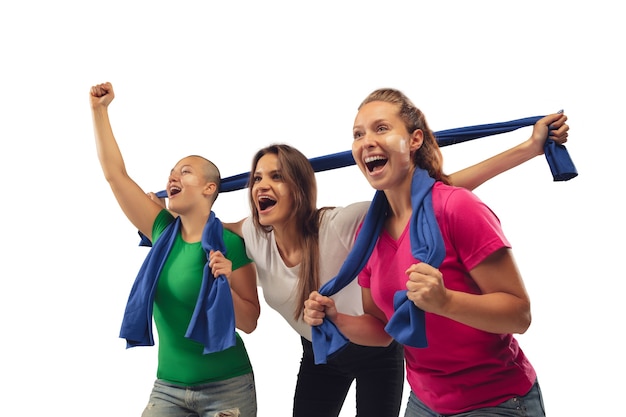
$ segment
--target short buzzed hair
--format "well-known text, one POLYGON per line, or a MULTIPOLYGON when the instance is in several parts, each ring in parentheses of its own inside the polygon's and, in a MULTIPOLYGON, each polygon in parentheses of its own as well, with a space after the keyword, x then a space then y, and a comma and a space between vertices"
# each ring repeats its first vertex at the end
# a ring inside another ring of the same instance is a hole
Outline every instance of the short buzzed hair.
POLYGON ((203 167, 204 176, 207 181, 216 183, 216 191, 213 197, 213 203, 217 199, 221 183, 221 175, 219 170, 217 166, 211 161, 206 158, 199 155, 191 155, 189 156, 201 159, 204 162, 203 167))

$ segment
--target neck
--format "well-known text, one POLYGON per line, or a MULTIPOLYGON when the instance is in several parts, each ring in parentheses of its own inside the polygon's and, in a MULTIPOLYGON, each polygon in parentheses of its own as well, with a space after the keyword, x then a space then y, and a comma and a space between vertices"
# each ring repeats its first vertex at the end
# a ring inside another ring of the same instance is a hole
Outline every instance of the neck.
POLYGON ((188 243, 195 243, 201 241, 204 228, 209 218, 210 212, 210 208, 208 211, 196 214, 188 214, 180 216, 181 222, 181 235, 184 241, 188 243))
POLYGON ((385 224, 385 228, 390 235, 395 239, 399 238, 409 221, 412 214, 411 191, 411 183, 409 179, 408 183, 406 182, 393 189, 384 190, 386 196, 389 204, 389 210, 385 224))
POLYGON ((301 234, 294 224, 289 224, 273 228, 274 236, 278 250, 284 263, 290 267, 300 264, 302 257, 302 249, 301 234))

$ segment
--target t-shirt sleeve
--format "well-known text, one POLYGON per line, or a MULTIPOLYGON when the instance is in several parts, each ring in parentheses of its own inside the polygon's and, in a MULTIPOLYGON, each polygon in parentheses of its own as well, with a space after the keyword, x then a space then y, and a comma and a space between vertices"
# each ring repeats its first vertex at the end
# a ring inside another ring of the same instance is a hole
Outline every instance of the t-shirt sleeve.
POLYGON ((338 207, 325 213, 324 212, 325 220, 330 225, 330 229, 335 238, 340 240, 345 248, 349 250, 353 247, 357 231, 365 216, 370 205, 370 202, 359 202, 343 207, 338 207))
POLYGON ((236 234, 224 228, 223 237, 226 249, 226 258, 232 262, 232 269, 233 271, 237 269, 253 262, 246 254, 246 250, 244 240, 236 234))
POLYGON ((450 193, 442 208, 442 213, 445 218, 444 222, 438 221, 443 233, 447 233, 449 241, 457 256, 469 271, 482 262, 487 256, 504 247, 511 248, 510 244, 505 236, 498 218, 492 210, 473 193, 467 190, 459 188, 450 193))
POLYGON ((156 242, 163 232, 169 225, 175 221, 175 217, 166 209, 162 209, 157 216, 154 221, 152 230, 153 242, 156 242))

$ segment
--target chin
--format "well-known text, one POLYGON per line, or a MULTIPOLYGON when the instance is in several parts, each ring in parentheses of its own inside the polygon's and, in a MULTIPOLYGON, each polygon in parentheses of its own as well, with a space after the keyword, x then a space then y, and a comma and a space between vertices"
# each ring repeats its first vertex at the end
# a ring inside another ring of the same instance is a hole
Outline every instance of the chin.
POLYGON ((260 214, 259 215, 259 224, 263 226, 272 226, 271 220, 270 222, 267 218, 264 218, 264 216, 260 214))

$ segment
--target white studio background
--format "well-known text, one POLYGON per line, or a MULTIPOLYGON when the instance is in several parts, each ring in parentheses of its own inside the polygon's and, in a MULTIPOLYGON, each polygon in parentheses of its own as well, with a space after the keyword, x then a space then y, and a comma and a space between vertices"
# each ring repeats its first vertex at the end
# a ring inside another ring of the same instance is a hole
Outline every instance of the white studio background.
MULTIPOLYGON (((131 175, 147 190, 163 190, 169 169, 184 155, 203 154, 218 164, 224 177, 248 171, 253 152, 272 142, 288 142, 313 157, 351 149, 351 128, 358 103, 373 89, 385 86, 400 88, 425 112, 434 131, 566 111, 571 129, 567 146, 580 175, 569 182, 553 182, 543 155, 481 186, 475 192, 496 211, 511 242, 533 302, 533 325, 518 340, 538 371, 549 416, 612 414, 624 390, 622 349, 624 271, 619 265, 624 249, 622 158, 623 150, 624 28, 616 2, 374 1, 333 2, 81 1, 43 1, 3 2, 0 8, 0 167, 4 184, 2 207, 4 221, 0 299, 1 341, 0 369, 5 383, 0 395, 0 416, 59 413, 68 416, 140 416, 155 378, 156 348, 127 349, 117 334, 128 292, 147 249, 138 247, 137 234, 118 207, 102 175, 95 150, 88 100, 89 87, 106 80, 113 83, 117 97, 110 107, 112 125, 131 175)), ((256 373, 260 416, 291 416, 291 402, 300 355, 299 337, 264 303, 257 331, 244 336, 256 373)), ((370 198, 374 194, 355 166, 319 174, 319 205, 342 205, 370 198)), ((443 148, 448 173, 469 165, 525 140, 532 130, 528 129, 443 148)), ((236 221, 249 213, 244 190, 220 195, 214 211, 224 221, 236 221)), ((351 391, 341 416, 354 416, 354 395, 351 391)))

